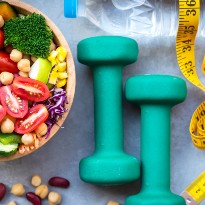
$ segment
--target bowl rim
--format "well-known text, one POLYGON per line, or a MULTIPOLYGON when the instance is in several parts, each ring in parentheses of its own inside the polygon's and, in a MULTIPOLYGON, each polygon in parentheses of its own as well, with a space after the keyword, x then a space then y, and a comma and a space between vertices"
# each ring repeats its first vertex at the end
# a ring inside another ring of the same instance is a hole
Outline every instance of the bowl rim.
POLYGON ((54 42, 58 44, 63 46, 67 51, 67 56, 66 58, 68 77, 69 75, 66 86, 66 90, 68 101, 68 105, 67 103, 66 107, 68 110, 64 113, 63 118, 62 118, 58 120, 58 124, 53 126, 50 133, 49 137, 45 138, 42 138, 42 139, 39 144, 39 147, 29 151, 25 151, 25 153, 21 154, 18 152, 12 155, 4 157, 0 157, 0 161, 8 161, 23 157, 34 152, 40 148, 50 140, 53 138, 53 137, 61 127, 70 112, 71 107, 73 103, 75 93, 76 81, 76 75, 74 62, 72 54, 69 45, 66 40, 62 33, 53 21, 46 15, 38 9, 29 4, 22 2, 19 0, 2 0, 6 2, 7 2, 11 5, 19 12, 23 14, 36 13, 43 15, 45 17, 47 24, 51 29, 53 31, 54 37, 54 42))

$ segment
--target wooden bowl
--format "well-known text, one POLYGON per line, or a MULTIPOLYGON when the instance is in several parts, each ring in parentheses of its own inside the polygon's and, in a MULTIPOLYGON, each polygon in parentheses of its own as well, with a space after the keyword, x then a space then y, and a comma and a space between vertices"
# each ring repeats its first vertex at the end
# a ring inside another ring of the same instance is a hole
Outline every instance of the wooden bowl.
POLYGON ((68 44, 60 30, 57 27, 49 18, 40 11, 37 9, 28 4, 22 2, 18 0, 3 0, 14 6, 17 12, 26 15, 34 12, 42 15, 46 18, 47 24, 52 30, 54 35, 54 42, 58 45, 62 45, 67 51, 68 52, 66 60, 67 64, 67 72, 69 77, 68 78, 67 82, 66 87, 68 102, 69 102, 66 106, 68 109, 68 111, 64 113, 63 118, 59 119, 58 121, 58 125, 54 125, 51 130, 49 137, 47 139, 43 138, 40 142, 40 146, 36 149, 34 149, 29 151, 25 151, 25 153, 24 154, 20 154, 17 152, 16 154, 6 157, 0 157, 0 161, 6 161, 16 159, 22 157, 31 153, 35 151, 41 147, 51 139, 57 132, 60 128, 64 122, 70 110, 74 97, 76 81, 75 72, 75 68, 73 58, 68 44))

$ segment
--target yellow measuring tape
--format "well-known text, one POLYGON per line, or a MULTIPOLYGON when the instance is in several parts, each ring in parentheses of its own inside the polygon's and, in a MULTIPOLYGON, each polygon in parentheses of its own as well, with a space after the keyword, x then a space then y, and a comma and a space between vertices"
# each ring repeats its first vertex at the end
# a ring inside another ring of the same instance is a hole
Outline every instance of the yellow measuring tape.
MULTIPOLYGON (((176 50, 178 63, 181 70, 185 77, 193 84, 205 92, 205 86, 201 82, 198 77, 197 72, 195 61, 195 40, 199 24, 200 16, 200 0, 179 0, 179 23, 177 36, 176 41, 176 50)), ((205 149, 205 102, 203 102, 195 111, 192 117, 190 124, 190 128, 189 128, 192 140, 195 146, 200 149, 205 149)), ((202 68, 202 72, 205 73, 205 59, 204 57, 202 68)))
POLYGON ((181 195, 185 200, 187 205, 198 205, 205 197, 205 171, 202 173, 181 193, 181 195))

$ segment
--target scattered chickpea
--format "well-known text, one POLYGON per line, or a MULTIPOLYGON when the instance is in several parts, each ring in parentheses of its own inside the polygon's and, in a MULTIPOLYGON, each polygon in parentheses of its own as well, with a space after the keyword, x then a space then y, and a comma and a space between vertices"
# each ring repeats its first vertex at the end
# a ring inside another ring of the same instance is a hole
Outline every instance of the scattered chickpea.
POLYGON ((8 205, 16 205, 15 201, 12 201, 7 204, 8 205))
POLYGON ((14 130, 14 122, 8 118, 6 118, 6 119, 2 121, 1 126, 1 132, 4 133, 12 133, 14 130))
POLYGON ((18 74, 22 77, 29 77, 29 76, 28 72, 24 72, 20 71, 19 72, 18 74))
POLYGON ((53 41, 51 41, 50 50, 51 51, 56 50, 56 46, 53 41))
POLYGON ((38 59, 37 58, 33 56, 31 56, 31 61, 34 62, 38 59))
POLYGON ((25 193, 25 189, 23 184, 17 183, 19 184, 14 184, 11 189, 11 192, 10 193, 16 196, 21 196, 25 193))
POLYGON ((48 196, 48 201, 50 205, 57 205, 61 203, 61 195, 57 192, 50 192, 48 196))
POLYGON ((0 27, 1 29, 4 25, 4 20, 2 16, 0 14, 0 27))
POLYGON ((27 133, 23 135, 22 136, 21 140, 24 145, 33 145, 34 143, 34 138, 32 134, 31 133, 27 133))
POLYGON ((118 202, 111 200, 106 204, 109 205, 120 205, 118 202))
POLYGON ((35 187, 39 187, 37 186, 41 185, 42 180, 40 176, 38 175, 34 175, 35 176, 32 176, 31 180, 31 184, 35 187))
POLYGON ((41 199, 45 199, 47 197, 49 192, 48 187, 49 186, 43 184, 39 186, 35 189, 35 194, 38 195, 41 199))
POLYGON ((44 136, 47 132, 48 128, 46 124, 44 123, 43 123, 39 125, 35 131, 36 135, 39 137, 44 136))
POLYGON ((14 78, 14 75, 12 73, 8 72, 2 72, 0 76, 0 80, 3 85, 7 85, 11 84, 14 78))
POLYGON ((22 59, 18 62, 17 66, 20 71, 25 72, 29 72, 30 70, 30 61, 27 59, 22 59))
POLYGON ((16 49, 13 49, 10 54, 10 59, 15 62, 19 62, 22 58, 23 56, 22 52, 16 49))

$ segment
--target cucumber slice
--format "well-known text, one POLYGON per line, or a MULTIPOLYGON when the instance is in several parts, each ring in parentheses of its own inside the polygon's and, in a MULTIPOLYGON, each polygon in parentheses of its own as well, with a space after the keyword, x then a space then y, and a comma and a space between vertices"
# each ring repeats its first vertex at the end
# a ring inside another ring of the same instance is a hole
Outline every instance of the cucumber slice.
POLYGON ((4 145, 1 143, 0 144, 0 156, 8 156, 12 154, 16 153, 18 146, 18 144, 14 144, 4 145))
POLYGON ((12 144, 16 144, 21 143, 21 138, 23 136, 15 133, 7 133, 5 134, 0 132, 0 142, 5 145, 12 144))
POLYGON ((46 59, 40 58, 38 58, 31 67, 31 69, 29 73, 29 77, 33 79, 38 80, 44 83, 45 85, 48 81, 50 72, 52 68, 51 62, 46 59))

